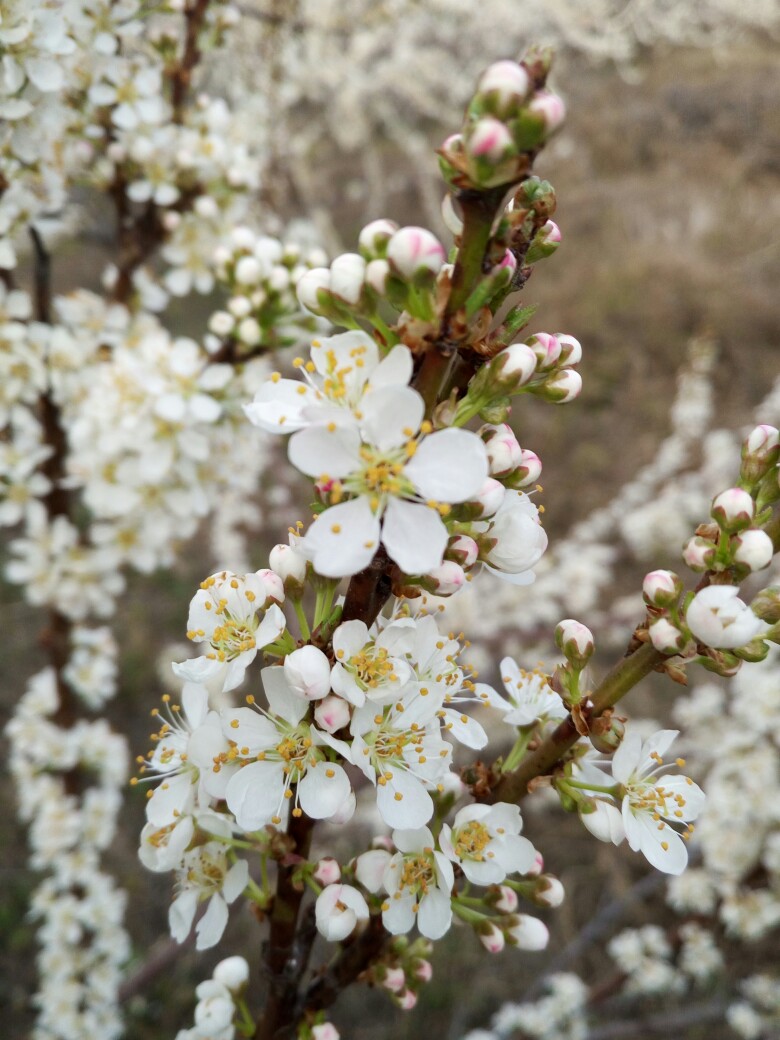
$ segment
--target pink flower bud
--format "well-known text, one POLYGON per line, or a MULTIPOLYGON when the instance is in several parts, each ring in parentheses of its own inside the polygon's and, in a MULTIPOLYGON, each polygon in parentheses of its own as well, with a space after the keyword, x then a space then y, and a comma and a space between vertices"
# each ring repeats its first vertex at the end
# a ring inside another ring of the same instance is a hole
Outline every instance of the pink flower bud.
POLYGON ((555 374, 543 384, 543 396, 552 402, 560 405, 568 403, 576 398, 580 394, 582 387, 582 379, 578 372, 569 368, 564 368, 555 374))
POLYGON ((530 338, 528 344, 534 352, 537 360, 537 366, 540 371, 546 371, 556 366, 561 354, 561 344, 558 337, 541 331, 530 338))
POLYGON ((566 657, 577 669, 582 670, 594 651, 594 638, 592 632, 586 626, 574 619, 564 619, 556 626, 555 635, 556 644, 562 651, 566 657))
POLYGON ((418 999, 416 994, 411 990, 406 990, 399 996, 397 1001, 398 1005, 402 1010, 409 1011, 415 1007, 418 999))
POLYGON ((539 878, 539 882, 534 895, 534 901, 536 905, 553 908, 558 907, 563 902, 565 895, 564 888, 559 879, 551 875, 543 875, 539 878))
POLYGON ((552 220, 548 220, 536 233, 526 255, 526 263, 533 264, 552 255, 557 249, 562 239, 560 229, 552 220))
POLYGON ((512 476, 511 483, 512 487, 517 489, 526 487, 537 483, 542 473, 542 462, 536 453, 528 449, 521 449, 520 463, 512 476))
POLYGON ((573 336, 566 334, 557 334, 556 337, 561 347, 561 352, 559 364, 563 367, 574 367, 582 360, 582 348, 580 342, 573 336))
POLYGON ((753 429, 743 443, 741 452, 742 458, 740 477, 747 482, 755 484, 771 470, 777 463, 780 456, 780 433, 775 427, 763 424, 753 429))
POLYGON ((494 954, 500 953, 504 949, 506 940, 504 934, 496 925, 491 922, 485 922, 479 926, 478 932, 479 940, 488 952, 494 954))
POLYGON ((510 426, 506 423, 498 425, 485 424, 478 432, 486 446, 489 465, 489 472, 492 477, 499 478, 507 475, 513 471, 520 465, 521 457, 521 448, 510 426))
POLYGON ((335 258, 331 264, 330 273, 330 291, 341 300, 348 304, 353 305, 358 303, 361 295, 366 269, 366 260, 357 253, 345 253, 335 258))
POLYGON ((668 607, 677 602, 683 590, 683 585, 676 573, 666 570, 655 570, 646 575, 643 582, 643 594, 645 602, 649 605, 657 607, 668 607))
POLYGON ((711 509, 711 515, 724 530, 732 532, 740 530, 749 526, 755 514, 755 504, 750 494, 739 488, 731 488, 717 495, 713 501, 711 509))
POLYGON ((446 256, 443 246, 431 232, 421 227, 411 226, 402 228, 393 235, 388 244, 387 257, 395 271, 404 278, 411 280, 427 274, 437 275, 444 263, 446 256))
POLYGON ((275 602, 279 604, 283 603, 285 598, 285 594, 283 581, 279 574, 271 569, 264 568, 257 571, 256 574, 262 579, 267 598, 263 606, 266 608, 275 602))
POLYGON ((506 490, 503 485, 493 478, 488 477, 482 487, 479 493, 473 501, 477 502, 482 508, 481 517, 484 518, 492 517, 498 510, 506 494, 506 490))
POLYGON ((368 260, 383 257, 387 244, 392 237, 399 229, 399 225, 394 221, 387 219, 379 219, 371 222, 361 230, 358 240, 361 251, 368 260))
POLYGON ((663 654, 674 655, 683 650, 687 642, 687 636, 666 617, 661 617, 652 621, 649 626, 649 633, 651 641, 656 650, 663 654))
POLYGON ((534 877, 540 875, 544 869, 544 860, 542 854, 537 851, 534 866, 526 872, 525 877, 534 877))
POLYGON ((320 290, 330 290, 330 271, 326 268, 313 268, 302 275, 295 287, 298 300, 302 306, 314 314, 321 314, 322 308, 318 298, 320 290))
POLYGON ((314 716, 318 726, 327 732, 333 734, 350 722, 350 708, 348 703, 340 697, 333 695, 320 700, 315 709, 314 716))
POLYGON ((529 111, 543 120, 548 133, 552 133, 561 126, 565 118, 565 106, 563 100, 557 95, 548 91, 538 91, 531 100, 528 106, 529 111))
POLYGON ((469 569, 476 563, 480 549, 474 539, 466 535, 456 535, 450 539, 446 552, 446 558, 453 559, 465 570, 469 569))
POLYGON ((332 1023, 326 1022, 311 1027, 311 1034, 312 1040, 340 1040, 340 1034, 336 1028, 332 1023))
POLYGON ((529 77, 525 68, 517 63, 507 60, 502 60, 489 66, 480 78, 477 88, 477 94, 494 113, 500 116, 507 116, 523 102, 528 94, 531 86, 529 77))
POLYGON ((504 914, 509 914, 514 913, 518 906, 519 902, 517 894, 513 889, 505 885, 499 885, 499 896, 494 903, 495 909, 504 914))
POLYGON ((379 296, 383 297, 387 291, 387 280, 391 273, 390 263, 384 259, 374 259, 369 262, 366 268, 365 275, 365 281, 379 296))
POLYGON ((433 975, 432 966, 430 962, 424 959, 420 959, 415 962, 414 967, 414 974, 417 979, 424 983, 431 981, 433 975))
POLYGON ((341 876, 341 869, 339 864, 335 859, 328 857, 320 860, 313 874, 315 880, 326 886, 334 884, 340 880, 341 876))
POLYGON ((549 931, 542 921, 529 915, 513 915, 512 922, 507 933, 507 940, 513 945, 521 949, 531 951, 538 951, 546 948, 549 941, 549 931))
POLYGON ((514 150, 514 143, 511 133, 504 123, 492 117, 484 117, 475 123, 465 140, 466 152, 471 157, 484 160, 490 164, 498 164, 514 150))
POLYGON ((688 541, 683 550, 682 555, 685 562, 693 571, 702 572, 709 569, 715 557, 717 548, 714 543, 700 536, 695 536, 688 541))
POLYGON ((401 993, 406 986, 406 976, 402 967, 388 967, 385 972, 381 980, 382 987, 393 993, 401 993))
POLYGON ((774 555, 774 547, 771 539, 765 531, 757 529, 749 529, 736 536, 735 541, 736 547, 733 557, 735 561, 748 567, 751 572, 763 569, 770 564, 774 555))
POLYGON ((450 560, 444 560, 440 566, 428 572, 426 576, 431 586, 430 591, 439 596, 451 596, 462 588, 466 580, 465 572, 459 564, 450 560))

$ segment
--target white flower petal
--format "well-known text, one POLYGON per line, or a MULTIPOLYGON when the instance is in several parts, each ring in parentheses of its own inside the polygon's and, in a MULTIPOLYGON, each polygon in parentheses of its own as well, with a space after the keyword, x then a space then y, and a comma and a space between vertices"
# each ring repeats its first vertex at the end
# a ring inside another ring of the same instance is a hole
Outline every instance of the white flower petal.
POLYGON ((488 737, 483 727, 471 717, 453 709, 444 708, 445 722, 445 728, 461 743, 468 747, 477 750, 486 746, 488 742, 488 737))
POLYGON ((383 452, 404 444, 417 433, 425 411, 424 401, 418 392, 410 387, 386 386, 370 391, 364 395, 361 404, 362 419, 361 427, 365 440, 383 452))
POLYGON ((389 901, 389 908, 383 912, 382 918, 384 927, 392 934, 404 934, 411 930, 415 922, 415 916, 413 908, 415 900, 412 895, 402 895, 398 898, 392 897, 389 901))
POLYGON ((351 789, 350 783, 346 773, 341 766, 334 763, 321 762, 315 767, 310 767, 298 785, 297 790, 300 805, 306 815, 314 819, 326 819, 337 813, 343 806, 349 796, 351 789))
POLYGON ((354 574, 365 568, 371 561, 377 550, 380 538, 380 523, 372 511, 367 498, 358 498, 351 501, 338 504, 324 511, 309 529, 299 547, 312 559, 314 569, 320 574, 327 577, 341 577, 354 574))
POLYGON ((196 949, 203 950, 210 948, 217 944, 223 935, 228 919, 228 910, 225 901, 220 894, 216 893, 211 898, 206 911, 196 926, 197 939, 196 944, 196 949))
POLYGON ((447 530, 437 511, 425 505, 392 498, 388 503, 382 529, 382 540, 390 556, 407 575, 424 574, 441 564, 448 538, 447 530))
POLYGON ((360 435, 356 430, 346 427, 318 425, 299 430, 289 441, 288 453, 291 463, 304 474, 317 479, 323 476, 334 478, 343 478, 360 468, 360 435))
POLYGON ((235 817, 239 827, 248 832, 256 831, 271 821, 283 799, 284 781, 283 767, 279 762, 257 761, 242 768, 231 778, 226 790, 226 799, 228 807, 235 817))
POLYGON ((404 472, 424 498, 449 503, 462 502, 477 494, 488 476, 488 461, 484 442, 475 434, 461 429, 449 428, 431 434, 421 442, 414 456, 405 467, 404 472))
POLYGON ((193 889, 185 889, 175 898, 170 907, 168 917, 170 931, 173 938, 179 943, 184 942, 190 932, 197 907, 198 899, 197 891, 193 889))
POLYGON ((449 894, 437 889, 430 891, 422 897, 417 917, 418 928, 421 934, 432 940, 436 940, 440 938, 449 930, 452 919, 451 903, 449 894))

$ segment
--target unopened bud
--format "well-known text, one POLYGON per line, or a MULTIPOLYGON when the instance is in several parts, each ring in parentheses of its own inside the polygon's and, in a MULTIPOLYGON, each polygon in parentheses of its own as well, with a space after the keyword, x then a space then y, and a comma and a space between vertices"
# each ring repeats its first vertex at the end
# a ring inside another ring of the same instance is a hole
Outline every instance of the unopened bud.
POLYGON ((387 219, 379 219, 371 222, 362 229, 358 239, 360 250, 367 260, 371 260, 384 257, 388 243, 392 237, 399 229, 399 225, 394 221, 387 219))
POLYGON ((646 603, 651 606, 660 607, 668 607, 678 602, 679 598, 683 591, 683 583, 675 573, 668 570, 655 570, 646 575, 643 582, 643 596, 646 603))
POLYGON ((406 988, 406 976, 402 967, 387 967, 381 978, 380 983, 382 987, 393 993, 400 993, 406 988))
POLYGON ((527 384, 535 374, 537 365, 537 356, 531 346, 521 343, 516 343, 510 345, 496 355, 489 364, 488 374, 492 385, 504 392, 511 392, 527 384))
POLYGON ((536 233, 532 241, 525 258, 525 262, 529 264, 535 263, 542 259, 549 258, 557 249, 562 239, 561 233, 557 224, 549 219, 536 233))
POLYGON ((477 86, 476 96, 487 110, 500 117, 507 117, 519 107, 528 95, 531 86, 528 74, 524 67, 513 61, 503 60, 489 66, 482 75, 477 86))
POLYGON ((596 750, 604 754, 613 754, 623 741, 625 734, 625 726, 622 720, 613 716, 609 720, 608 724, 601 728, 597 725, 604 718, 603 716, 591 723, 591 730, 589 736, 591 743, 596 750))
POLYGON ((282 604, 285 598, 285 593, 283 581, 279 574, 272 569, 262 568, 256 572, 257 576, 261 578, 266 592, 267 598, 263 606, 266 608, 273 603, 282 604))
POLYGON ((540 372, 546 371, 551 369, 557 364, 561 354, 561 346, 558 336, 542 332, 536 334, 529 339, 528 344, 533 350, 537 359, 537 366, 540 372))
POLYGON ((652 621, 649 626, 649 635, 654 648, 661 653, 668 655, 675 655, 684 649, 687 642, 687 636, 666 617, 660 617, 652 621))
POLYGON ((537 392, 539 396, 555 404, 562 405, 568 403, 578 397, 582 388, 582 379, 578 372, 570 368, 565 368, 557 372, 542 385, 537 392))
POLYGON ((336 257, 332 262, 330 270, 330 291, 341 300, 350 305, 358 304, 361 295, 366 268, 366 260, 357 253, 346 253, 336 257))
POLYGON ((384 259, 375 259, 370 261, 367 265, 365 273, 365 282, 381 297, 385 297, 387 290, 387 283, 391 273, 390 263, 384 259))
POLYGON ((503 932, 491 921, 484 921, 479 924, 476 929, 479 939, 483 946, 489 953, 496 954, 502 952, 505 946, 506 940, 503 932))
POLYGON ((715 558, 717 547, 714 543, 700 536, 695 536, 688 541, 683 549, 682 556, 688 567, 697 572, 704 572, 710 568, 715 558))
POLYGON ((506 494, 506 490, 502 484, 493 478, 488 477, 477 495, 473 501, 481 507, 480 518, 488 518, 493 516, 499 508, 506 494))
POLYGON ((752 521, 755 513, 755 504, 750 494, 739 488, 732 488, 718 494, 712 502, 711 514, 721 528, 729 532, 735 532, 748 527, 752 521))
POLYGON ((320 859, 313 874, 314 879, 321 884, 326 886, 338 882, 341 877, 341 868, 337 861, 330 857, 320 859))
POLYGON ((284 677, 291 690, 298 696, 312 701, 321 700, 327 696, 330 690, 331 667, 328 659, 322 650, 312 645, 307 644, 287 655, 284 660, 284 677))
POLYGON ((440 566, 428 572, 424 577, 424 584, 426 589, 435 595, 446 596, 452 595, 462 588, 466 580, 465 572, 459 564, 450 560, 444 560, 440 566))
POLYGON ((498 479, 507 476, 520 465, 521 457, 521 448, 509 424, 492 425, 487 423, 478 432, 486 446, 490 476, 498 479))
POLYGON ((236 332, 239 339, 242 343, 250 347, 258 345, 261 341, 262 337, 262 330, 257 320, 251 317, 247 317, 239 323, 236 332))
POLYGON ((555 633, 556 644, 564 654, 569 662, 578 670, 582 670, 594 652, 594 638, 592 632, 583 624, 573 619, 564 619, 556 626, 555 633))
POLYGON ((505 885, 499 885, 498 890, 499 894, 494 903, 495 909, 504 914, 511 914, 515 912, 518 906, 519 902, 517 893, 511 888, 505 885))
POLYGON ((774 585, 766 588, 759 592, 753 600, 751 604, 751 609, 756 616, 771 625, 780 624, 780 586, 774 585))
POLYGON ((568 334, 559 334, 555 334, 561 347, 561 352, 559 361, 559 365, 566 368, 573 367, 580 363, 582 359, 582 347, 579 341, 574 337, 568 334))
POLYGON ((213 972, 213 979, 223 985, 232 992, 236 993, 247 983, 249 976, 249 967, 247 961, 242 956, 231 956, 219 962, 213 972))
POLYGON ((537 484, 542 472, 542 462, 536 453, 528 449, 522 449, 520 455, 520 462, 516 469, 504 480, 507 486, 513 489, 520 489, 537 484))
POLYGON ((427 960, 423 958, 415 961, 413 969, 414 974, 417 979, 424 983, 428 982, 432 979, 433 973, 431 963, 427 960))
POLYGON ((292 546, 282 543, 273 547, 269 554, 269 561, 272 569, 281 579, 286 590, 292 586, 301 590, 305 581, 308 560, 292 546))
POLYGON ((233 329, 235 325, 234 317, 227 311, 220 310, 213 313, 210 318, 208 324, 209 330, 219 337, 227 336, 233 329))
POLYGON ((484 188, 491 187, 510 182, 517 172, 516 149, 513 137, 506 125, 493 117, 487 116, 477 121, 469 130, 464 139, 465 150, 468 161, 468 173, 473 183, 484 188))
POLYGON ((533 902, 539 906, 553 908, 558 907, 563 902, 565 895, 564 888, 560 880, 552 875, 542 875, 539 879, 533 897, 533 902))
POLYGON ((524 950, 537 951, 544 949, 549 943, 549 931, 542 921, 529 915, 520 914, 510 917, 511 923, 506 934, 507 941, 512 945, 524 950))
POLYGON ((737 535, 734 540, 736 546, 733 556, 734 561, 747 567, 751 572, 761 570, 770 564, 774 555, 774 548, 772 540, 765 531, 758 529, 748 529, 737 535))
POLYGON ((326 268, 313 268, 302 275, 296 285, 296 295, 301 305, 312 313, 319 315, 328 310, 327 304, 320 299, 320 292, 329 291, 330 285, 330 271, 326 268))
POLYGON ((528 105, 528 111, 542 119, 548 133, 553 133, 561 126, 565 118, 565 106, 563 100, 557 95, 548 91, 538 91, 528 105))
POLYGON ((234 274, 236 281, 243 285, 252 286, 258 284, 262 277, 262 269, 257 259, 253 256, 242 256, 235 265, 234 274))
POLYGON ((780 458, 780 433, 775 427, 768 425, 760 425, 753 429, 743 443, 741 452, 742 460, 740 475, 741 479, 751 484, 755 484, 775 466, 780 458))
POLYGON ((406 280, 415 280, 438 274, 446 259, 444 248, 435 236, 428 230, 420 227, 410 226, 399 229, 388 242, 387 257, 394 270, 406 280))
POLYGON ((762 639, 754 639, 743 647, 734 650, 734 655, 742 661, 749 663, 757 663, 765 660, 769 652, 769 644, 762 639))
POLYGON ((410 1011, 415 1007, 418 999, 416 994, 411 990, 405 990, 397 999, 397 1003, 401 1010, 410 1011))
POLYGON ((449 541, 445 555, 447 559, 452 559, 461 566, 464 570, 468 570, 476 563, 479 553, 479 548, 475 540, 469 536, 465 535, 454 535, 449 541))
POLYGON ((326 1022, 311 1026, 311 1036, 312 1040, 340 1040, 340 1034, 334 1025, 330 1022, 326 1022))
POLYGON ((320 728, 331 734, 335 733, 350 722, 350 706, 343 698, 333 695, 328 695, 318 703, 314 713, 315 720, 320 728))

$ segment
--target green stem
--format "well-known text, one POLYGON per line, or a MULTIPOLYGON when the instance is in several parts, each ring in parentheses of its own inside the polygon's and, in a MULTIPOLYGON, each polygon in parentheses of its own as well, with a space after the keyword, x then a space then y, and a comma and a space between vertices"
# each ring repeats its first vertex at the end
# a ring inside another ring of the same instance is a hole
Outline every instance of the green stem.
POLYGON ((560 783, 566 787, 581 790, 608 794, 613 797, 617 797, 619 784, 610 786, 589 784, 573 780, 568 777, 560 783))
POLYGON ((506 187, 500 187, 483 191, 467 190, 461 192, 458 199, 463 213, 464 226, 452 281, 452 288, 444 316, 450 317, 464 306, 483 276, 483 265, 494 219, 506 193, 506 187))
POLYGON ((488 915, 481 913, 462 904, 457 897, 452 900, 452 909, 453 913, 464 921, 470 924, 478 924, 488 919, 488 915))
POLYGON ((292 600, 294 610, 299 623, 302 637, 305 641, 309 641, 311 634, 302 604, 301 599, 292 600))
POLYGON ((524 756, 534 731, 535 727, 531 726, 521 728, 517 739, 506 759, 501 766, 501 774, 509 773, 518 767, 524 756))

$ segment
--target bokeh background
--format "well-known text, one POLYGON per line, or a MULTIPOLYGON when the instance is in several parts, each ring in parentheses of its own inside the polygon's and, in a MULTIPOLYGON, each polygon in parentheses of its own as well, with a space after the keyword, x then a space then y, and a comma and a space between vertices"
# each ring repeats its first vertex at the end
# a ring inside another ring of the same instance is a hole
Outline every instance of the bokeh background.
MULTIPOLYGON (((714 350, 713 384, 719 426, 743 424, 778 372, 778 236, 778 4, 698 3, 502 2, 304 3, 245 3, 235 51, 207 69, 207 86, 239 98, 247 109, 248 131, 265 135, 268 159, 259 211, 271 231, 305 219, 297 230, 323 242, 331 255, 352 248, 362 224, 379 216, 432 226, 442 236, 434 148, 454 127, 479 68, 501 57, 518 57, 531 42, 552 43, 557 53, 552 82, 568 103, 568 122, 537 165, 557 189, 563 242, 555 257, 537 266, 524 299, 540 305, 531 329, 570 332, 584 343, 584 393, 571 408, 519 406, 512 417, 522 443, 543 457, 545 522, 553 544, 650 461, 669 428, 669 410, 680 366, 694 337, 714 350)), ((527 832, 567 887, 563 907, 544 914, 553 936, 548 952, 489 957, 465 930, 454 930, 437 949, 434 978, 412 1016, 396 1011, 381 995, 357 987, 337 1005, 334 1019, 353 1040, 458 1036, 486 1022, 503 1000, 520 998, 563 952, 587 982, 603 978, 603 937, 582 944, 579 937, 595 907, 601 911, 632 893, 619 924, 665 921, 658 880, 634 887, 647 872, 640 858, 596 843, 575 820, 545 806, 528 816, 527 832)), ((259 931, 248 909, 235 914, 218 952, 167 957, 168 878, 143 872, 134 853, 143 814, 143 796, 129 792, 121 833, 108 862, 129 894, 128 926, 136 949, 131 974, 152 958, 152 969, 127 1003, 129 1040, 164 1040, 191 1021, 194 986, 220 957, 238 951, 259 962, 259 931)), ((183 553, 174 572, 132 578, 115 626, 122 652, 120 695, 108 705, 112 726, 129 736, 133 754, 146 752, 150 710, 159 699, 171 645, 183 641, 187 604, 200 579, 216 566, 205 534, 183 553)), ((24 867, 25 834, 14 820, 11 785, 5 783, 0 821, 0 1002, 4 1037, 24 1036, 30 1027, 29 995, 34 989, 35 933, 24 915, 35 879, 24 867)), ((6 716, 29 674, 39 667, 36 612, 3 586, 0 698, 6 716)), ((287 477, 281 464, 268 470, 263 531, 253 532, 252 557, 258 567, 305 500, 299 488, 279 489, 287 477)), ((54 260, 57 289, 96 285, 109 245, 92 233, 62 243, 54 260)), ((676 690, 650 681, 650 693, 636 692, 630 711, 664 718, 676 690)), ((213 300, 174 315, 181 332, 199 336, 213 300)), ((778 950, 768 940, 738 953, 756 966, 778 965, 778 950)), ((642 569, 627 559, 616 580, 616 596, 635 586, 642 569)), ((686 1038, 732 1036, 718 1021, 687 1027, 686 1038)), ((631 626, 614 636, 625 644, 631 626)), ((84 200, 99 214, 101 200, 84 200)))

